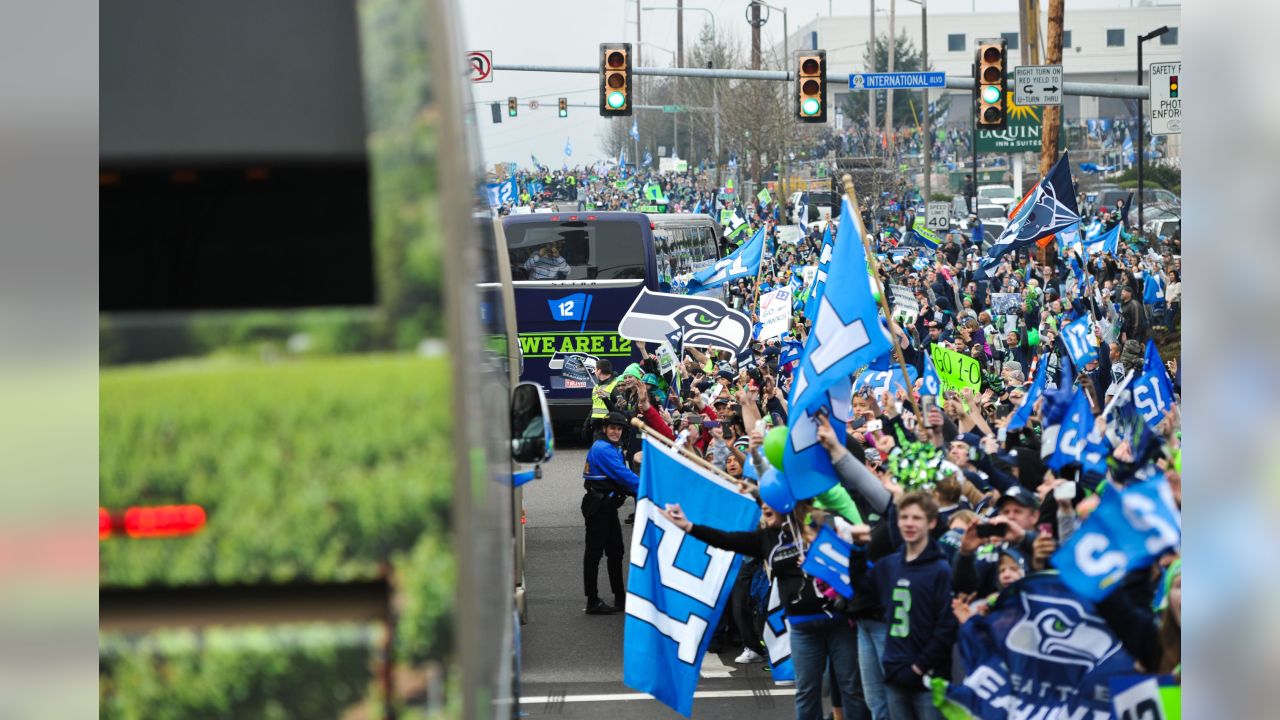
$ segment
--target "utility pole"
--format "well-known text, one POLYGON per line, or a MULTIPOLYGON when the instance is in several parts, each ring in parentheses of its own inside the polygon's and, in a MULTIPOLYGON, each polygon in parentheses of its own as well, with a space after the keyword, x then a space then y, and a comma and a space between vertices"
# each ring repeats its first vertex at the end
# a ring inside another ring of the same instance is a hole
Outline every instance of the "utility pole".
POLYGON ((752 68, 758 70, 761 66, 761 28, 762 24, 760 14, 760 4, 753 2, 750 6, 751 13, 752 39, 752 68))
MULTIPOLYGON (((641 21, 642 9, 641 4, 642 0, 636 0, 636 28, 637 34, 635 50, 635 67, 642 67, 641 56, 642 48, 641 21)), ((638 138, 634 140, 634 156, 633 160, 637 169, 639 169, 641 160, 639 152, 639 141, 638 138)), ((636 75, 636 92, 637 104, 640 102, 642 81, 636 75)), ((638 114, 633 114, 633 123, 636 123, 638 128, 638 114)))
MULTIPOLYGON (((1039 167, 1039 175, 1042 177, 1047 174, 1056 160, 1060 128, 1060 106, 1045 106, 1042 112, 1042 143, 1039 167)), ((1046 51, 1048 65, 1062 64, 1062 55, 1064 13, 1064 0, 1049 0, 1048 19, 1048 33, 1046 51)))
MULTIPOLYGON (((888 64, 887 73, 895 73, 896 36, 895 32, 896 0, 890 0, 888 50, 888 64)), ((894 89, 887 89, 886 115, 885 123, 888 147, 891 152, 896 148, 895 138, 893 133, 894 101, 894 89)))
MULTIPOLYGON (((876 73, 875 0, 870 0, 870 37, 868 46, 869 50, 870 62, 867 72, 876 73)), ((873 132, 877 124, 875 108, 876 104, 876 93, 871 91, 867 91, 868 103, 868 131, 873 132)))
MULTIPOLYGON (((676 4, 677 22, 677 37, 676 64, 678 68, 683 68, 683 0, 677 0, 676 4)), ((678 125, 679 112, 673 114, 673 154, 679 158, 678 146, 679 142, 678 125)), ((683 78, 676 77, 676 104, 679 105, 683 100, 682 86, 683 78)), ((689 153, 685 157, 692 161, 692 135, 690 131, 690 144, 689 153)))

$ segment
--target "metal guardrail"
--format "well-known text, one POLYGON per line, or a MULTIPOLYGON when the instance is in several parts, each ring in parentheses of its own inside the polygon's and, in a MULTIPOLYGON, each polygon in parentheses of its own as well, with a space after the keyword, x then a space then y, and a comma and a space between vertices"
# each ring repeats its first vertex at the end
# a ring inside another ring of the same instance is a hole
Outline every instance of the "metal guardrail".
MULTIPOLYGON (((789 81, 795 77, 793 72, 783 71, 735 69, 675 68, 639 67, 631 71, 638 76, 655 76, 718 79, 789 81)), ((1146 100, 1150 98, 1149 86, 1096 83, 1062 82, 1064 95, 1103 97, 1146 100)), ((495 64, 493 69, 517 72, 549 72, 591 74, 599 74, 600 68, 590 66, 509 64, 495 64)), ((946 89, 973 90, 974 78, 965 76, 946 76, 946 89)), ((830 73, 826 74, 828 83, 840 85, 847 85, 849 73, 830 73)), ((1012 90, 1012 75, 1006 78, 1006 89, 1012 90)))

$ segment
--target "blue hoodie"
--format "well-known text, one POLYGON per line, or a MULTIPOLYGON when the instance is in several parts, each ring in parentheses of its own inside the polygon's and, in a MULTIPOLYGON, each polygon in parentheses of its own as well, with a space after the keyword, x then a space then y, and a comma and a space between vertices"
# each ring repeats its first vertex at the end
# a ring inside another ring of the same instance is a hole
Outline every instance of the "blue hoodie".
POLYGON ((922 678, 911 669, 913 664, 933 677, 950 678, 950 662, 958 625, 952 610, 951 566, 937 542, 931 540, 919 556, 907 562, 905 547, 881 559, 868 570, 865 548, 855 548, 851 555, 851 569, 855 577, 855 587, 875 593, 885 609, 884 621, 891 625, 882 660, 886 681, 911 691, 927 691, 922 678))

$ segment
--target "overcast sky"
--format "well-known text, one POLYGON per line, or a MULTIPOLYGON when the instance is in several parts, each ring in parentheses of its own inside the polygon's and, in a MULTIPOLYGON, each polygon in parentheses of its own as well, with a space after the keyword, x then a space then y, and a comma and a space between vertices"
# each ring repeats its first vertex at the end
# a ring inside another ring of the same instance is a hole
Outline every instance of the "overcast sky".
MULTIPOLYGON (((473 97, 479 104, 477 116, 486 165, 509 160, 528 167, 530 152, 551 167, 560 167, 567 138, 572 146, 571 165, 594 162, 605 157, 601 142, 610 121, 600 117, 597 108, 597 75, 496 71, 493 83, 473 84, 473 97), (570 107, 568 119, 557 117, 557 98, 566 96, 570 103, 587 103, 593 107, 570 107), (516 119, 506 117, 506 97, 519 96, 522 106, 516 119), (492 124, 489 102, 502 103, 503 123, 492 124), (535 97, 543 106, 532 112, 524 104, 535 97)), ((635 42, 635 3, 622 0, 469 0, 462 5, 465 43, 469 50, 493 50, 495 63, 595 66, 598 62, 598 45, 603 42, 635 42)), ((714 13, 718 33, 732 33, 745 49, 751 36, 745 18, 748 0, 693 0, 685 4, 685 42, 690 46, 710 19, 708 13, 690 9, 702 6, 714 13)), ((643 65, 673 65, 670 53, 646 47, 648 43, 674 51, 676 43, 676 12, 655 10, 642 13, 643 65)), ((871 0, 774 0, 769 4, 786 8, 792 32, 819 15, 867 15, 871 0)), ((932 0, 929 5, 931 17, 951 13, 1017 11, 1015 0, 932 0)), ((1127 0, 1071 0, 1068 10, 1121 7, 1144 3, 1127 0)), ((765 48, 782 42, 782 14, 775 11, 762 31, 765 48)), ((898 17, 919 17, 919 6, 908 0, 897 1, 898 17)), ((641 0, 644 7, 675 6, 675 0, 641 0)), ((876 0, 878 10, 886 11, 891 0, 876 0)), ((611 122, 631 122, 626 117, 611 122)), ((1178 4, 1163 0, 1157 4, 1178 4)))

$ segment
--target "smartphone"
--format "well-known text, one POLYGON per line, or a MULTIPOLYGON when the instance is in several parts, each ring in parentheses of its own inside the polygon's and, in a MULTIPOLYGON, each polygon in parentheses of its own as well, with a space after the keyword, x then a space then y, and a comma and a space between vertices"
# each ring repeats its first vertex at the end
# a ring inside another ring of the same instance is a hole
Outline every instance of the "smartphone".
POLYGON ((977 537, 982 538, 988 538, 1003 537, 1006 532, 1004 524, 985 523, 977 525, 976 530, 977 537))
POLYGON ((1055 500, 1074 500, 1076 496, 1077 488, 1075 481, 1067 481, 1055 487, 1053 492, 1055 500))
POLYGON ((865 431, 869 433, 880 432, 882 428, 882 423, 879 419, 867 421, 865 431))
POLYGON ((1053 526, 1049 523, 1042 523, 1037 526, 1037 530, 1040 536, 1052 537, 1053 533, 1053 526))
POLYGON ((857 430, 863 427, 867 422, 866 418, 862 416, 855 416, 850 422, 852 429, 857 430))
POLYGON ((1003 426, 998 429, 997 438, 998 442, 1002 445, 1006 442, 1007 434, 1008 429, 1007 426, 1003 426))
POLYGON ((936 403, 936 396, 928 395, 922 395, 920 401, 920 406, 922 410, 923 417, 921 419, 922 426, 930 428, 929 411, 936 403))

